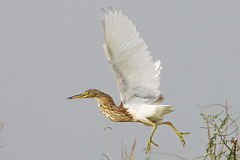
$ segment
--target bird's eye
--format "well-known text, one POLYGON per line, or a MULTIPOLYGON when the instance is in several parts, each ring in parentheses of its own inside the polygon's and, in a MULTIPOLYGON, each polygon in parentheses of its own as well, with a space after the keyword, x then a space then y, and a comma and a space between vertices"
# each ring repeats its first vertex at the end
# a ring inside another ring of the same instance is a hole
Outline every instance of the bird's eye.
POLYGON ((89 93, 90 92, 85 92, 83 93, 84 97, 88 97, 89 93))

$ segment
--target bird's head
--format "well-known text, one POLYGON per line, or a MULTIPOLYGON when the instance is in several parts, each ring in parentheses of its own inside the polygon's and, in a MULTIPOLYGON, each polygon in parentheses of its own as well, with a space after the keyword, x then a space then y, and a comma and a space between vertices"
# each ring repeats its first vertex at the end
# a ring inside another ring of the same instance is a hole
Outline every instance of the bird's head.
POLYGON ((72 96, 66 99, 70 99, 83 98, 98 98, 101 94, 102 92, 98 90, 94 89, 89 89, 84 92, 80 94, 73 96, 72 96))

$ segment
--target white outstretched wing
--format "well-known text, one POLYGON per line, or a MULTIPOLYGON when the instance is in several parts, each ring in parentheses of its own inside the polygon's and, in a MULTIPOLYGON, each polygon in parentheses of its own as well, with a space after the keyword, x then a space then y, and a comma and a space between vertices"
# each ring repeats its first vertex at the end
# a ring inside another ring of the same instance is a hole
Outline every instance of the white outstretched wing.
POLYGON ((123 104, 130 103, 138 103, 159 104, 163 99, 159 90, 160 83, 160 79, 159 77, 161 68, 161 64, 159 60, 154 63, 145 43, 143 39, 139 37, 139 33, 136 28, 128 18, 120 11, 110 8, 107 12, 106 11, 101 19, 104 33, 104 37, 105 43, 103 44, 104 50, 106 54, 107 59, 111 66, 113 70, 117 84, 120 95, 121 100, 123 104))

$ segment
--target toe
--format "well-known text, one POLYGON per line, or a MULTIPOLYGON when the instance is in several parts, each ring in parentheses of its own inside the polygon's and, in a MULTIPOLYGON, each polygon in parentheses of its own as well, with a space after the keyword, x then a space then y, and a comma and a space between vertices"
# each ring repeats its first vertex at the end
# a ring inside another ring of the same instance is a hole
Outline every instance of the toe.
POLYGON ((159 147, 158 144, 154 143, 156 142, 151 141, 152 144, 158 147, 159 147))

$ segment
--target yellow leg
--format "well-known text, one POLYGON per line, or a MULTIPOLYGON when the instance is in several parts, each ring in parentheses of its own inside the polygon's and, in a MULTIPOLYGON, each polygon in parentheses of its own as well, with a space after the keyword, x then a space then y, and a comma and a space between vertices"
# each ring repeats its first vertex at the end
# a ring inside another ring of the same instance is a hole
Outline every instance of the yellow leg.
POLYGON ((160 125, 165 124, 170 126, 179 137, 179 138, 181 141, 181 142, 183 145, 184 147, 186 145, 185 141, 183 137, 183 135, 186 135, 191 133, 189 132, 183 133, 178 131, 173 125, 171 122, 158 122, 157 125, 160 125))
POLYGON ((153 142, 152 138, 154 133, 157 128, 157 125, 153 123, 150 124, 153 125, 154 128, 153 129, 148 140, 148 143, 146 149, 146 153, 150 151, 151 145, 152 144, 156 145, 154 146, 159 146, 154 142, 153 142))

